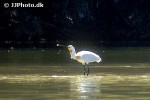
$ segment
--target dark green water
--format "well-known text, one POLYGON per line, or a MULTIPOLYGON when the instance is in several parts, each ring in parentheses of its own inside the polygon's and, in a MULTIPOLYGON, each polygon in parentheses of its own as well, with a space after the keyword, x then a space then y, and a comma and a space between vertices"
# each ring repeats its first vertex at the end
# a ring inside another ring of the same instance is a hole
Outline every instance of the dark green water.
POLYGON ((150 100, 150 48, 146 47, 138 47, 134 48, 100 48, 92 51, 97 51, 98 54, 100 54, 103 60, 101 63, 94 63, 90 65, 90 76, 83 76, 83 70, 82 65, 75 61, 71 60, 68 51, 63 49, 29 49, 21 50, 23 49, 5 50, 0 50, 0 100, 42 100, 40 99, 47 100, 150 100))

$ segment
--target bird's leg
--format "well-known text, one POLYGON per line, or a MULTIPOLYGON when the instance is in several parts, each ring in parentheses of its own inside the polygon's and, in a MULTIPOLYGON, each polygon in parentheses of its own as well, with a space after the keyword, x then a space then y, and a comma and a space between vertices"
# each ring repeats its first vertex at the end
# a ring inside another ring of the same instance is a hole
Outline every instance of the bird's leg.
POLYGON ((84 76, 85 74, 85 65, 83 65, 84 69, 84 76))
POLYGON ((87 65, 88 70, 87 71, 87 77, 89 73, 89 66, 87 65))

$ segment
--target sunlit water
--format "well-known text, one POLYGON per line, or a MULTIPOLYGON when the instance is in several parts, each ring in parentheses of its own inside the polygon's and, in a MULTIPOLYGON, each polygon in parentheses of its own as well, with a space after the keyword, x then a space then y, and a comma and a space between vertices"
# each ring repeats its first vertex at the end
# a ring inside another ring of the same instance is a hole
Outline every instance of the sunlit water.
POLYGON ((60 53, 60 50, 43 49, 23 50, 1 50, 0 53, 0 100, 42 100, 40 99, 47 100, 150 100, 150 56, 149 52, 150 48, 102 48, 97 52, 100 53, 103 60, 103 62, 98 64, 96 63, 90 65, 90 72, 89 76, 83 75, 83 67, 78 63, 74 61, 70 60, 69 54, 68 54, 67 50, 62 50, 60 53))

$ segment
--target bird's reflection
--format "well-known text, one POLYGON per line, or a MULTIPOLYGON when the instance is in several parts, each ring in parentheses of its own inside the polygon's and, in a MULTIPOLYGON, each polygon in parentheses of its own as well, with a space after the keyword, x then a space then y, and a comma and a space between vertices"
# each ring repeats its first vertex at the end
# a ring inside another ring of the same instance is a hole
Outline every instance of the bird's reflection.
POLYGON ((77 76, 76 78, 71 80, 71 86, 72 96, 76 97, 80 99, 87 99, 91 100, 89 99, 93 100, 98 97, 99 97, 101 93, 100 84, 101 77, 99 76, 95 77, 97 76, 91 77, 93 76, 87 77, 81 76, 77 76))

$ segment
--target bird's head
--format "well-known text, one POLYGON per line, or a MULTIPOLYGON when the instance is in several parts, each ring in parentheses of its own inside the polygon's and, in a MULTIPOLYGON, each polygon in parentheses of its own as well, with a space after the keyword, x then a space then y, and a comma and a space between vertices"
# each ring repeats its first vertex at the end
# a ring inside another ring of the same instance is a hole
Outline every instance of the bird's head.
POLYGON ((69 52, 71 53, 74 49, 75 48, 71 45, 69 45, 68 48, 69 52))

